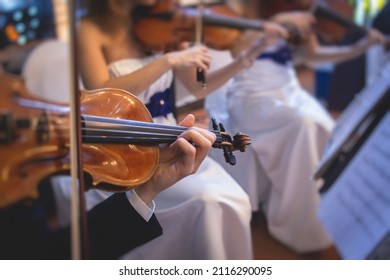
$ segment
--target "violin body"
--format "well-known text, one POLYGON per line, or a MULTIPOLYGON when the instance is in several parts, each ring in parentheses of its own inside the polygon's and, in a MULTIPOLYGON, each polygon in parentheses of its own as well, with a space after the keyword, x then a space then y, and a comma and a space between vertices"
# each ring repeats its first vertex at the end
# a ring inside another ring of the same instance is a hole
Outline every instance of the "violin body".
MULTIPOLYGON (((0 208, 5 207, 24 199, 34 199, 38 197, 37 183, 48 176, 55 174, 68 173, 70 168, 69 143, 69 105, 48 101, 30 95, 26 89, 23 80, 17 77, 9 75, 0 75, 1 88, 0 115, 0 168, 1 172, 0 183, 0 208)), ((90 180, 93 187, 113 191, 125 191, 147 181, 155 172, 159 158, 159 145, 106 144, 91 144, 82 144, 83 167, 86 174, 86 180, 90 180)), ((128 119, 151 122, 152 118, 143 103, 134 96, 124 91, 111 89, 103 89, 92 92, 83 91, 81 95, 81 112, 88 114, 113 118, 128 119)))

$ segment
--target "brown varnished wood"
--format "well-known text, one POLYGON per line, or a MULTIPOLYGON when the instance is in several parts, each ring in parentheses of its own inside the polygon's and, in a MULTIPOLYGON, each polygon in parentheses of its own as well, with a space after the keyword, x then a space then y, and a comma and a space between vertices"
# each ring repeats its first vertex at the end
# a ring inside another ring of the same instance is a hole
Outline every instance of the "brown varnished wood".
MULTIPOLYGON (((53 174, 62 173, 67 173, 70 167, 69 148, 69 108, 68 104, 52 102, 34 96, 27 91, 23 80, 16 76, 3 73, 0 77, 0 113, 3 117, 7 114, 11 116, 14 124, 18 120, 30 120, 30 126, 26 128, 13 128, 14 135, 10 141, 0 143, 0 168, 1 172, 0 181, 0 208, 6 207, 24 199, 34 199, 38 197, 37 185, 42 179, 53 174), (38 141, 36 129, 39 118, 46 114, 49 134, 45 141, 38 141)), ((147 181, 154 174, 159 158, 159 152, 158 145, 98 144, 83 144, 82 150, 84 162, 83 168, 90 178, 94 187, 112 191, 125 191, 147 181)), ((144 104, 133 95, 122 90, 110 89, 102 89, 95 91, 82 91, 81 98, 81 113, 85 114, 150 122, 152 119, 144 104)), ((4 137, 5 133, 2 129, 0 136, 4 137)))
MULTIPOLYGON (((125 187, 133 187, 145 182, 152 176, 157 166, 159 155, 158 145, 152 146, 148 145, 116 144, 84 144, 83 147, 84 168, 88 173, 93 174, 94 179, 93 184, 97 187, 112 190, 118 189, 114 186, 125 187)), ((81 97, 81 109, 82 113, 91 115, 147 122, 153 122, 152 118, 149 112, 142 102, 132 94, 118 89, 101 89, 91 92, 83 91, 81 97)))

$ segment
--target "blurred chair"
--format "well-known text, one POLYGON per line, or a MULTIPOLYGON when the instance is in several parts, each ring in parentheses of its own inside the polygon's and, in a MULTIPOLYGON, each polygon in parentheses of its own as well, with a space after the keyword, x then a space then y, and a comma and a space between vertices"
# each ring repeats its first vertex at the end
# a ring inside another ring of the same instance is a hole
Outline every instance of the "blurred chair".
POLYGON ((53 39, 45 41, 38 45, 30 54, 27 58, 22 68, 22 75, 25 80, 27 89, 33 94, 53 101, 64 102, 69 102, 69 92, 70 88, 69 79, 69 52, 67 43, 53 39))

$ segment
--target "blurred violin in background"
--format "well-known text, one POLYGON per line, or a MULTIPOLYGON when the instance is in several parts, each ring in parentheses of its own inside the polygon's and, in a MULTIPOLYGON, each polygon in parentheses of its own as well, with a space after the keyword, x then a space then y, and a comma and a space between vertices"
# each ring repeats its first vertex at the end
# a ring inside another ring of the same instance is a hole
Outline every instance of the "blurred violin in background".
POLYGON ((368 29, 355 23, 353 19, 354 11, 354 6, 349 3, 345 0, 267 0, 261 1, 260 11, 261 17, 268 18, 278 13, 297 10, 298 11, 308 11, 312 12, 316 19, 316 23, 314 29, 321 43, 326 44, 335 44, 339 43, 346 38, 347 35, 352 32, 357 35, 365 35, 368 29))
POLYGON ((177 49, 180 43, 185 41, 194 42, 196 38, 196 20, 201 15, 203 23, 202 38, 202 43, 211 48, 219 50, 229 49, 234 46, 242 32, 245 29, 263 30, 263 25, 261 21, 241 18, 238 14, 226 5, 211 5, 204 8, 201 14, 196 8, 188 7, 180 7, 175 1, 169 0, 161 0, 152 8, 140 7, 133 13, 134 25, 133 33, 136 38, 146 51, 167 51, 177 49))

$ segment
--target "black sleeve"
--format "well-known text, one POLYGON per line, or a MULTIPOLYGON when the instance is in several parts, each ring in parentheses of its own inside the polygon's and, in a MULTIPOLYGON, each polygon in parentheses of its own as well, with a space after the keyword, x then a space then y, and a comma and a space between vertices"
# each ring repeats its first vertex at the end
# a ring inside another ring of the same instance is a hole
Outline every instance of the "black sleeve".
POLYGON ((114 259, 119 257, 130 250, 155 238, 162 234, 162 229, 154 214, 147 223, 131 205, 126 197, 125 193, 118 193, 113 195, 90 211, 88 216, 91 253, 92 259, 114 259))
POLYGON ((373 22, 372 26, 379 30, 380 31, 385 34, 390 34, 390 2, 388 2, 378 14, 373 21, 373 22))
POLYGON ((20 203, 0 210, 0 259, 43 259, 47 258, 47 254, 53 235, 51 230, 47 226, 45 222, 47 217, 41 205, 36 200, 28 203, 20 203))
MULTIPOLYGON (((162 234, 162 229, 154 215, 149 222, 145 221, 131 205, 128 201, 125 193, 119 193, 113 195, 98 205, 88 212, 88 221, 90 256, 93 259, 117 259, 122 255, 135 247, 145 243, 162 234)), ((45 221, 46 217, 42 207, 36 202, 31 204, 14 206, 0 211, 0 259, 70 259, 70 227, 54 231, 47 226, 45 221)))

